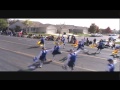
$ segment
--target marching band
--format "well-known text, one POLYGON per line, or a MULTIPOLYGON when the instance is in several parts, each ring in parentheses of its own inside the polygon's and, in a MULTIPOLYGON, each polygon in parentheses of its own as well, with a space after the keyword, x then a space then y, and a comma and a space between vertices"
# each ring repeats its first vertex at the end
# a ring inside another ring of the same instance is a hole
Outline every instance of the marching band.
MULTIPOLYGON (((78 53, 82 50, 84 50, 84 46, 85 44, 90 46, 92 48, 98 47, 96 48, 98 48, 96 52, 95 52, 96 54, 99 50, 99 53, 101 53, 101 50, 104 49, 103 44, 103 40, 101 40, 97 43, 96 44, 96 39, 93 40, 93 43, 90 43, 88 45, 88 41, 89 43, 88 37, 85 43, 85 38, 83 39, 80 41, 79 42, 76 38, 75 41, 71 46, 74 48, 72 50, 71 48, 69 52, 71 53, 68 54, 66 62, 65 61, 64 66, 61 66, 65 69, 67 69, 68 66, 71 70, 74 70, 75 63, 76 61, 76 57, 78 53), (77 48, 75 52, 74 49, 75 48, 77 48)), ((54 43, 55 45, 52 49, 46 50, 45 45, 44 37, 42 37, 41 36, 40 41, 37 42, 37 46, 38 44, 41 48, 42 46, 42 51, 40 51, 39 55, 34 58, 36 60, 40 59, 39 60, 40 65, 39 67, 41 68, 44 62, 45 60, 46 62, 46 57, 47 53, 51 51, 53 56, 53 59, 50 61, 54 61, 55 60, 55 56, 59 54, 60 56, 61 52, 61 47, 63 44, 63 50, 65 47, 65 38, 63 35, 60 39, 59 37, 59 40, 55 40, 54 43)), ((113 62, 112 64, 113 60, 111 59, 107 60, 109 61, 108 67, 109 71, 114 71, 114 67, 115 69, 113 62)), ((112 48, 114 47, 115 48, 112 53, 112 55, 117 55, 119 51, 120 48, 116 47, 115 46, 115 42, 114 45, 112 48)))

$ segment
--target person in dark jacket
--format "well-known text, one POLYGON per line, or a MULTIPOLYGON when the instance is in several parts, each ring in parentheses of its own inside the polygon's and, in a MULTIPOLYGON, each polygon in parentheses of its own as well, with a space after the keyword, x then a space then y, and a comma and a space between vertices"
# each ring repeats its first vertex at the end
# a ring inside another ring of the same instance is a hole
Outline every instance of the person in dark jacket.
POLYGON ((96 37, 93 41, 93 44, 96 44, 96 37))
POLYGON ((70 41, 68 40, 70 39, 70 35, 68 35, 67 39, 69 44, 70 41))
POLYGON ((89 39, 87 37, 86 43, 88 47, 89 45, 89 39))

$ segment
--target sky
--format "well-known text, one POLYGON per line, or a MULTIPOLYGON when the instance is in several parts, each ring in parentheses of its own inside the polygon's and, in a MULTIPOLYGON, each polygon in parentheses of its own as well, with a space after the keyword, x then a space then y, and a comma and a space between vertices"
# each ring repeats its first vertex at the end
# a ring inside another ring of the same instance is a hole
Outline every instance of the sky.
POLYGON ((119 30, 120 22, 119 24, 119 19, 32 19, 34 18, 30 19, 31 18, 27 19, 28 18, 24 19, 21 19, 17 18, 17 20, 27 20, 34 21, 38 21, 44 24, 63 24, 74 25, 79 26, 88 27, 92 24, 90 23, 94 23, 98 26, 100 27, 98 28, 106 29, 104 28, 111 27, 109 28, 114 29, 119 30))

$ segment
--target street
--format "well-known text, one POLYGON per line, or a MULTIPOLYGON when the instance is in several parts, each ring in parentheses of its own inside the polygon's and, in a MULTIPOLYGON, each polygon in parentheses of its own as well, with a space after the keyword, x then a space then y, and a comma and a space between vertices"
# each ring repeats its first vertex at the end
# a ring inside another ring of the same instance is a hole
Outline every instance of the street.
MULTIPOLYGON (((41 48, 37 46, 37 41, 39 40, 26 38, 17 37, 13 37, 0 35, 0 71, 67 71, 63 69, 62 66, 64 63, 64 59, 67 55, 68 54, 67 50, 69 50, 73 47, 71 45, 66 43, 66 48, 64 49, 61 48, 62 54, 58 55, 56 55, 55 60, 56 61, 50 62, 48 62, 52 59, 52 55, 51 52, 47 54, 47 60, 45 64, 44 64, 42 68, 37 68, 34 70, 30 70, 28 66, 32 65, 33 63, 33 57, 39 54, 41 48)), ((102 54, 94 54, 94 52, 98 49, 96 48, 92 48, 85 46, 86 47, 84 48, 89 50, 89 54, 86 54, 81 51, 77 56, 76 66, 75 67, 74 71, 88 71, 93 72, 104 71, 108 68, 107 67, 108 62, 107 59, 113 56, 110 56, 113 50, 109 49, 103 49, 101 53, 102 54)), ((55 42, 51 41, 45 41, 45 44, 46 48, 50 49, 53 48, 54 44, 53 43, 55 42)), ((120 66, 119 68, 120 61, 118 59, 115 64, 115 71, 119 71, 120 66)))

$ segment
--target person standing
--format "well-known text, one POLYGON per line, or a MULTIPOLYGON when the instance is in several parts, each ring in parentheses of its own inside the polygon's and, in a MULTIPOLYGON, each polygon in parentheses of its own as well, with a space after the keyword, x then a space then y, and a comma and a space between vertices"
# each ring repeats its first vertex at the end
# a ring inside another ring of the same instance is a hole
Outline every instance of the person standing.
POLYGON ((94 38, 93 43, 94 44, 96 44, 96 38, 94 38))
POLYGON ((63 50, 65 47, 65 37, 63 36, 61 37, 61 41, 63 44, 63 50))
POLYGON ((69 44, 70 41, 68 40, 70 39, 70 35, 68 35, 67 39, 69 44))

